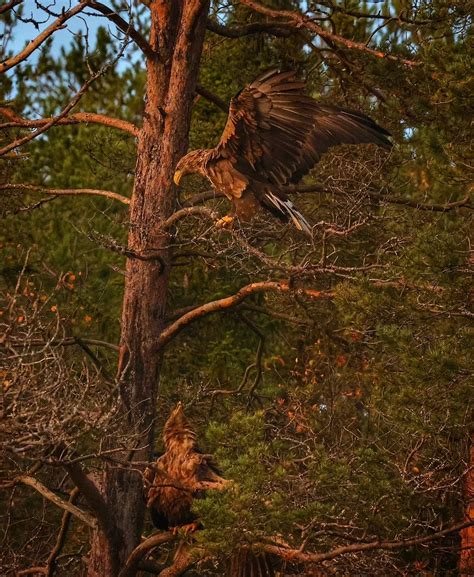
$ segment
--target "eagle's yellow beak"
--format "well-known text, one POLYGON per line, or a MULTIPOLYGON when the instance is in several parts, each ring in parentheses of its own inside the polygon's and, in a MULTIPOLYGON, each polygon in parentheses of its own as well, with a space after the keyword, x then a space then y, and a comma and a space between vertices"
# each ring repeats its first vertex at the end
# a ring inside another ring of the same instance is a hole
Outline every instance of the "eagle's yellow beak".
POLYGON ((178 170, 176 170, 174 174, 173 180, 175 184, 176 185, 178 186, 180 182, 182 175, 182 171, 178 170))

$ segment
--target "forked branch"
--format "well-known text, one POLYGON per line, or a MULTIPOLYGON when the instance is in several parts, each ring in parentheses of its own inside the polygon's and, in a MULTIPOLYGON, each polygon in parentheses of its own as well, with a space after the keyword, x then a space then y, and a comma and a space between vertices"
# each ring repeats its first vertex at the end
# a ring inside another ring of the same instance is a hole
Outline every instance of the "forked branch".
POLYGON ((63 28, 66 21, 82 11, 87 7, 88 3, 87 1, 81 1, 72 8, 64 12, 49 26, 35 38, 27 44, 27 46, 20 52, 14 56, 5 60, 0 63, 0 73, 5 72, 23 61, 42 44, 55 32, 63 28))
POLYGON ((235 294, 218 300, 213 301, 197 307, 184 314, 178 319, 163 330, 157 344, 158 348, 162 348, 173 338, 187 326, 198 319, 213 313, 234 307, 253 294, 260 292, 289 292, 310 297, 316 299, 331 299, 335 294, 331 291, 322 291, 306 288, 292 287, 287 281, 263 281, 249 284, 243 287, 235 294))
POLYGON ((332 41, 345 46, 346 48, 358 50, 369 54, 378 58, 387 59, 394 61, 399 62, 408 66, 419 66, 421 62, 414 61, 369 48, 365 43, 357 42, 328 31, 320 26, 311 18, 295 11, 285 10, 276 10, 265 6, 254 0, 240 0, 241 3, 246 5, 255 11, 272 18, 285 18, 285 25, 289 24, 298 29, 304 28, 314 33, 323 39, 332 41))
POLYGON ((456 524, 431 534, 412 538, 393 541, 385 541, 379 540, 366 543, 356 543, 339 547, 324 553, 314 553, 306 552, 300 549, 293 549, 277 545, 263 545, 263 549, 267 552, 278 556, 285 559, 307 563, 319 563, 324 561, 331 560, 346 554, 377 550, 393 550, 402 549, 430 542, 441 538, 449 534, 455 533, 463 529, 474 525, 474 520, 470 520, 462 523, 456 524))
POLYGON ((32 487, 44 497, 59 507, 72 514, 78 518, 91 528, 95 528, 97 524, 95 517, 79 508, 70 501, 65 501, 44 485, 36 478, 28 475, 24 475, 16 478, 13 482, 14 485, 20 483, 32 487))

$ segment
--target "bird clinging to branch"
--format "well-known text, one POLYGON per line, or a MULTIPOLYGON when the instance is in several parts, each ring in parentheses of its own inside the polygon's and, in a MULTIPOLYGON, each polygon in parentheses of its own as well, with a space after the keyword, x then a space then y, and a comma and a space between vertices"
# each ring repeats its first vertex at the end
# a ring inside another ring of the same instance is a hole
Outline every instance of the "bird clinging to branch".
MULTIPOLYGON (((201 526, 192 509, 193 500, 203 496, 205 491, 211 489, 222 489, 230 483, 223 478, 212 455, 202 453, 196 444, 196 435, 185 416, 182 404, 178 403, 165 424, 163 434, 165 453, 157 459, 156 463, 145 471, 145 483, 147 506, 151 513, 152 519, 157 528, 175 532, 180 529, 187 533, 197 530, 201 526)), ((273 565, 268 555, 255 553, 247 547, 237 547, 230 561, 228 577, 274 577, 273 565)))
MULTIPOLYGON (((392 145, 389 139, 390 133, 366 116, 358 112, 319 103, 304 93, 305 83, 296 79, 294 71, 284 72, 272 70, 260 75, 250 84, 245 87, 231 100, 228 119, 220 141, 215 148, 191 151, 180 160, 176 168, 174 183, 179 184, 181 177, 188 173, 198 173, 208 178, 217 190, 225 194, 233 204, 234 213, 242 220, 249 220, 261 206, 283 221, 291 220, 298 229, 311 235, 311 228, 308 222, 287 197, 284 187, 297 182, 308 173, 330 147, 342 144, 373 143, 389 150, 392 145)), ((229 215, 221 221, 231 223, 234 217, 229 215)))

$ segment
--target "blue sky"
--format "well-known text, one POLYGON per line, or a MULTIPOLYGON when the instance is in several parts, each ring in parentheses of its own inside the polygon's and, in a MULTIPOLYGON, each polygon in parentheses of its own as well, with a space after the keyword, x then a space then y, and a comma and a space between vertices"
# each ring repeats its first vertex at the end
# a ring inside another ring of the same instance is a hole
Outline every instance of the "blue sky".
MULTIPOLYGON (((39 30, 36 29, 33 23, 19 21, 14 30, 14 34, 8 45, 9 49, 16 53, 21 50, 24 46, 46 28, 55 20, 54 16, 49 15, 38 7, 34 0, 25 0, 23 3, 23 18, 27 20, 31 19, 36 20, 39 24, 39 30)), ((59 30, 54 33, 54 49, 58 51, 60 47, 68 44, 71 40, 74 34, 81 33, 85 34, 87 30, 84 19, 77 16, 67 22, 67 29, 59 30)), ((63 9, 66 10, 71 6, 71 3, 63 0, 54 0, 53 2, 49 1, 44 4, 52 11, 59 14, 63 9)), ((103 17, 87 17, 87 25, 93 38, 99 25, 107 25, 108 23, 103 17)), ((1 23, 0 31, 3 26, 1 23)))

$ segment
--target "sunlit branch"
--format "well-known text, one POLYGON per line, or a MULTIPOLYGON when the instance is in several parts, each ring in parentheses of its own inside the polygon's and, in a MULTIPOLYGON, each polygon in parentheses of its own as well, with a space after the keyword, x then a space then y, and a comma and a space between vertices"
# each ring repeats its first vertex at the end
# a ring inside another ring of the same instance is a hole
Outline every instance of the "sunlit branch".
POLYGON ((106 67, 102 67, 99 71, 93 74, 82 86, 79 90, 59 114, 58 116, 54 117, 41 127, 35 131, 24 137, 14 141, 0 149, 0 156, 4 155, 14 149, 27 143, 46 131, 53 126, 63 118, 67 116, 70 111, 74 108, 88 89, 91 84, 98 78, 104 74, 106 67))
POLYGON ((275 10, 267 7, 253 0, 240 0, 241 3, 246 5, 257 12, 273 18, 286 18, 286 25, 290 24, 297 29, 306 28, 324 39, 328 39, 345 46, 350 49, 355 49, 372 55, 378 58, 387 59, 402 63, 408 66, 417 66, 422 63, 406 59, 377 50, 369 48, 366 44, 354 41, 328 31, 317 24, 309 17, 297 12, 286 10, 275 10))
POLYGON ((78 518, 90 527, 95 528, 97 523, 95 518, 93 516, 79 508, 69 501, 66 501, 55 494, 34 477, 28 475, 24 475, 16 478, 14 481, 15 484, 20 483, 32 487, 44 497, 59 507, 69 512, 78 518))
POLYGON ((320 291, 306 288, 292 287, 287 281, 263 281, 249 284, 241 288, 238 292, 233 295, 201 305, 184 314, 177 320, 163 330, 156 344, 158 348, 164 347, 165 345, 188 325, 198 319, 213 313, 231 308, 235 306, 253 294, 260 292, 289 292, 317 299, 331 299, 335 294, 331 291, 320 291))
POLYGON ((0 14, 4 13, 18 5, 22 3, 24 1, 22 0, 11 0, 11 1, 7 3, 2 6, 0 6, 0 14))
POLYGON ((130 199, 112 191, 109 191, 97 189, 61 189, 47 188, 37 185, 21 184, 9 183, 7 184, 0 185, 0 191, 5 190, 15 190, 27 192, 37 192, 49 194, 57 196, 68 196, 89 195, 106 197, 110 199, 117 200, 122 203, 128 205, 130 204, 130 199))
POLYGON ((385 541, 379 540, 366 543, 356 543, 339 547, 324 553, 312 553, 297 549, 293 549, 276 545, 263 545, 263 548, 266 552, 277 555, 285 559, 307 563, 318 563, 336 558, 345 554, 376 550, 393 550, 402 549, 430 542, 474 525, 474 520, 470 520, 462 523, 457 524, 428 535, 408 539, 404 539, 393 541, 385 541))
POLYGON ((16 55, 0 63, 0 72, 4 72, 15 66, 26 59, 34 51, 48 38, 55 32, 63 28, 66 21, 85 9, 88 5, 88 1, 81 1, 79 4, 61 14, 57 19, 26 46, 23 50, 16 55))
MULTIPOLYGON (((140 129, 134 124, 124 120, 118 119, 104 115, 88 112, 79 112, 58 120, 55 125, 73 125, 81 123, 90 124, 99 124, 114 128, 128 133, 135 137, 139 135, 140 129)), ((4 108, 0 108, 0 115, 10 119, 10 121, 5 123, 0 124, 0 130, 17 127, 28 128, 39 128, 47 124, 52 119, 44 118, 31 120, 23 119, 8 109, 4 108)))

